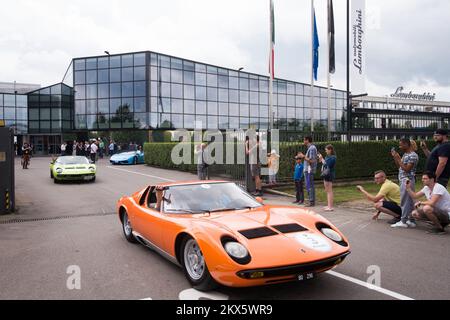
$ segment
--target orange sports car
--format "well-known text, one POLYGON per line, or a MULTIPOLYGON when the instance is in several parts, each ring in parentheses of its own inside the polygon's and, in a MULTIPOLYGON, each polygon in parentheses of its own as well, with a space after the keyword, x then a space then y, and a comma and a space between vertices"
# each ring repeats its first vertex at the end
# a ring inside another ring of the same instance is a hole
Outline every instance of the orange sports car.
POLYGON ((297 207, 262 204, 262 199, 254 198, 235 183, 220 181, 197 181, 150 186, 128 197, 122 197, 116 205, 125 237, 130 242, 138 242, 158 252, 168 259, 182 267, 187 278, 193 287, 200 290, 211 290, 219 284, 232 287, 244 287, 313 279, 316 274, 333 268, 342 262, 350 253, 349 243, 343 234, 325 218, 310 211, 297 207))

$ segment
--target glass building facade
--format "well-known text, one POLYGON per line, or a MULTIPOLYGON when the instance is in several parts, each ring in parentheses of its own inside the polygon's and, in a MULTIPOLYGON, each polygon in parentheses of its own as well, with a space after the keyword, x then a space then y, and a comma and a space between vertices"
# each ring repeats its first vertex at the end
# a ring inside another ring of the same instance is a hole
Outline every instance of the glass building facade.
MULTIPOLYGON (((219 67, 151 52, 136 53, 73 59, 73 78, 75 94, 75 130, 158 129, 194 129, 199 121, 204 128, 213 129, 269 129, 269 77, 219 67)), ((328 128, 327 89, 318 87, 314 88, 314 109, 310 104, 310 85, 279 79, 274 81, 274 126, 281 130, 310 131, 312 109, 316 131, 321 127, 325 132, 328 128)), ((345 91, 332 90, 331 99, 331 131, 343 131, 345 124, 344 114, 345 98, 345 91)))
POLYGON ((0 119, 4 121, 6 126, 14 127, 17 134, 27 134, 28 130, 28 96, 20 94, 4 94, 0 93, 0 119))
POLYGON ((64 132, 70 132, 73 128, 73 88, 61 83, 48 87, 44 88, 28 93, 28 133, 33 134, 56 134, 64 132))

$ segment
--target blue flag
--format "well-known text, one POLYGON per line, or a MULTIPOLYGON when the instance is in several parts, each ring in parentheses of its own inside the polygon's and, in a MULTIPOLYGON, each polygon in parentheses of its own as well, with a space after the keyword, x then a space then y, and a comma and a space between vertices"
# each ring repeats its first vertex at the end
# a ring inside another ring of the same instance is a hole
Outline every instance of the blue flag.
POLYGON ((313 61, 314 78, 317 82, 317 75, 319 64, 319 48, 320 44, 319 43, 319 39, 317 29, 316 20, 315 9, 314 11, 314 25, 313 44, 314 62, 313 61))

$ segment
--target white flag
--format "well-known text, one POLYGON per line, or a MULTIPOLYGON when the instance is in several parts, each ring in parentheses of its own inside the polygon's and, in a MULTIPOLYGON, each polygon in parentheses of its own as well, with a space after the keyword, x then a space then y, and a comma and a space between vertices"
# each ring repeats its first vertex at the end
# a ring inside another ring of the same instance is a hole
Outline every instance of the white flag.
POLYGON ((350 37, 351 41, 350 52, 350 63, 351 89, 352 95, 362 94, 366 93, 366 65, 365 61, 366 55, 366 44, 365 40, 366 24, 366 11, 365 0, 352 0, 351 5, 350 37))

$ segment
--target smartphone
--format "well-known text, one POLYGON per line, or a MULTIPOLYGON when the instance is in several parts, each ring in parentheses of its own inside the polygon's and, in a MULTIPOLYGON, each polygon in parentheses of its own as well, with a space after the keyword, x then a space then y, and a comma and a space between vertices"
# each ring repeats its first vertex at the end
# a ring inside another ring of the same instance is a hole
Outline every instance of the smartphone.
POLYGON ((396 148, 394 146, 391 150, 391 153, 396 152, 396 148))

